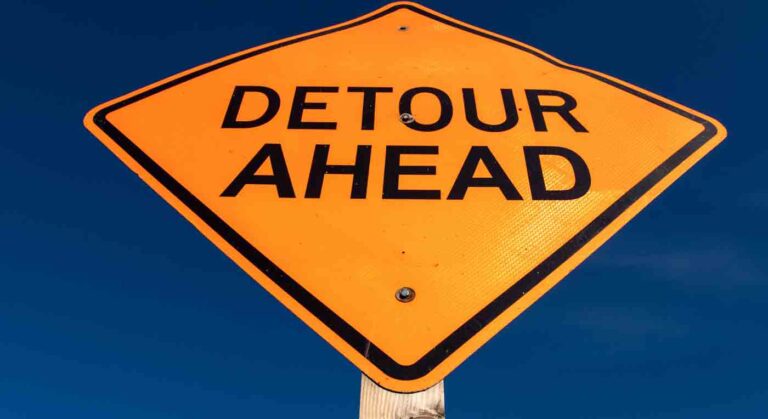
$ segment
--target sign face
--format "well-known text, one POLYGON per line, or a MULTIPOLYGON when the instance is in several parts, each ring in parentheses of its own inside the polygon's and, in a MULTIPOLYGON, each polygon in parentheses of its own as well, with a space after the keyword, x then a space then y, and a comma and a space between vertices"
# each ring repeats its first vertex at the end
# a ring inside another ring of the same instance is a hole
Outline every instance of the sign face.
POLYGON ((565 276, 680 175, 725 137, 724 127, 711 118, 610 76, 567 64, 529 46, 458 21, 413 3, 394 3, 352 21, 247 50, 179 74, 99 106, 86 116, 85 125, 114 153, 253 278, 382 387, 401 392, 418 391, 434 385, 565 276))

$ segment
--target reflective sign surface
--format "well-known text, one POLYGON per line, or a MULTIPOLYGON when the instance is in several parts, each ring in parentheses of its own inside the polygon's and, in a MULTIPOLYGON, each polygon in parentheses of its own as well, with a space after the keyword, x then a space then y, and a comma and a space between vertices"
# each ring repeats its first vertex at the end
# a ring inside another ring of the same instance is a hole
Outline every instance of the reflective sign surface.
POLYGON ((413 3, 395 3, 350 22, 262 46, 192 69, 97 107, 86 116, 86 127, 244 270, 377 383, 393 391, 417 391, 435 384, 560 280, 688 168, 725 137, 725 128, 709 117, 601 73, 568 65, 527 45, 460 22, 413 3))

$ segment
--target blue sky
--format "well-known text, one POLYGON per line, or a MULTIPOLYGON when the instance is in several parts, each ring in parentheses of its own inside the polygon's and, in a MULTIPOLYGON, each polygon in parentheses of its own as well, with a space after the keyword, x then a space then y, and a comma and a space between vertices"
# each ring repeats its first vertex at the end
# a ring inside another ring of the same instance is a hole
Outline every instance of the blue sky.
MULTIPOLYGON (((73 418, 356 417, 360 373, 251 280, 86 132, 81 123, 84 113, 96 104, 193 66, 262 43, 347 20, 377 8, 385 2, 304 1, 75 3, 9 0, 0 19, 4 58, 0 73, 0 185, 5 195, 0 213, 0 418, 73 418)), ((626 4, 607 2, 474 2, 428 1, 423 4, 465 21, 526 42, 568 62, 611 74, 718 118, 729 129, 729 137, 558 286, 455 371, 445 382, 449 418, 759 418, 768 413, 768 318, 765 307, 768 288, 767 234, 768 194, 765 178, 768 150, 763 130, 768 32, 766 9, 757 2, 649 2, 626 4)))

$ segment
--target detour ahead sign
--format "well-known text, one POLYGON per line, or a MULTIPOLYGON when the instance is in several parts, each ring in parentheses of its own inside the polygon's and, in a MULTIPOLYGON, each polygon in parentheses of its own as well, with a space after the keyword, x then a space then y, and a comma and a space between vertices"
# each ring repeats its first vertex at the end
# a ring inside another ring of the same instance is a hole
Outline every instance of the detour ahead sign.
POLYGON ((567 64, 529 46, 458 21, 413 3, 394 3, 352 21, 247 50, 179 74, 99 106, 86 116, 85 125, 113 152, 252 277, 371 378, 387 389, 406 393, 434 385, 565 276, 680 175, 725 137, 725 128, 711 118, 609 76, 567 64))

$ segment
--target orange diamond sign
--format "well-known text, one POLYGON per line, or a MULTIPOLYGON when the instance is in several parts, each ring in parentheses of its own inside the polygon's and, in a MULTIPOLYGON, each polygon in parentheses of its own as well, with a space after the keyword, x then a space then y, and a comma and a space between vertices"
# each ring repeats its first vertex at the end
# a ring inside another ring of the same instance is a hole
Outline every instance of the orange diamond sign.
POLYGON ((725 129, 714 119, 607 75, 565 63, 520 42, 468 25, 416 4, 398 2, 346 23, 250 49, 181 73, 101 105, 86 115, 85 125, 126 164, 260 284, 382 387, 401 392, 421 391, 440 380, 571 271, 679 176, 725 137, 725 129))

